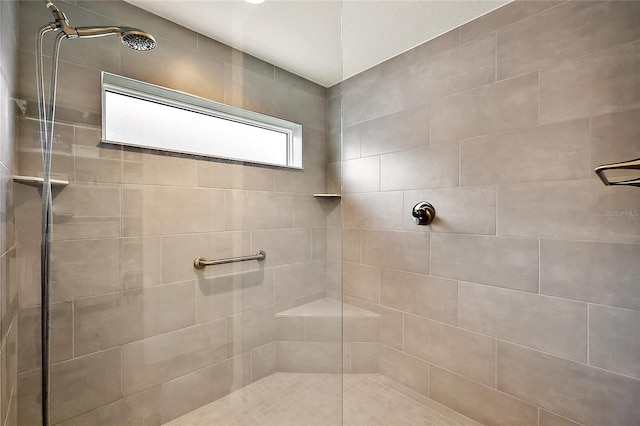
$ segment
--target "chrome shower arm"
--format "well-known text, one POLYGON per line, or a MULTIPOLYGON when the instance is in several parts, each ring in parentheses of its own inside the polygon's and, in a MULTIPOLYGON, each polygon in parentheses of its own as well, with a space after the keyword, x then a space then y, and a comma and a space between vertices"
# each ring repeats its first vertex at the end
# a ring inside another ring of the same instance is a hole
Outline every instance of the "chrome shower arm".
POLYGON ((81 38, 87 38, 100 37, 108 35, 117 35, 121 36, 129 27, 121 27, 111 26, 109 27, 78 27, 74 28, 76 35, 81 38))

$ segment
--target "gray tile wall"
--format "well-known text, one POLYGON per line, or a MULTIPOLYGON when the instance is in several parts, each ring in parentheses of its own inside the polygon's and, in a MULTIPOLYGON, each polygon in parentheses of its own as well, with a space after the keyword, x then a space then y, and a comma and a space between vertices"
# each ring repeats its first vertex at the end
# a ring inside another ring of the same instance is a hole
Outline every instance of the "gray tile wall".
POLYGON ((0 8, 0 215, 0 425, 17 425, 17 412, 18 312, 17 308, 18 276, 23 274, 17 264, 14 210, 14 183, 12 177, 17 171, 16 141, 15 132, 15 105, 14 101, 17 72, 17 28, 18 20, 16 3, 12 1, 0 1, 0 8))
MULTIPOLYGON (((159 46, 154 52, 136 53, 122 47, 116 37, 63 42, 52 173, 72 183, 54 192, 52 352, 52 419, 54 424, 130 425, 159 425, 276 371, 275 313, 327 295, 327 276, 340 276, 339 252, 327 259, 327 250, 340 245, 341 220, 336 201, 317 201, 311 194, 326 191, 326 171, 330 156, 327 141, 327 89, 121 1, 72 1, 60 6, 75 25, 131 25, 155 34, 159 46), (301 123, 304 131, 304 172, 167 155, 106 145, 100 142, 100 73, 101 69, 301 123), (195 257, 221 258, 255 253, 260 248, 268 253, 266 262, 223 265, 198 272, 191 266, 195 257), (328 224, 333 243, 327 245, 328 224)), ((18 262, 25 267, 19 285, 19 321, 9 321, 16 311, 15 288, 5 280, 15 269, 16 258, 12 240, 3 243, 2 272, 2 416, 18 416, 21 425, 39 425, 39 285, 40 203, 37 188, 20 186, 17 191, 18 262), (18 370, 20 404, 11 398, 18 370), (17 322, 22 328, 18 347, 15 343, 17 322)), ((17 97, 28 101, 28 112, 17 119, 19 170, 11 169, 10 128, 2 121, 2 187, 12 171, 24 175, 41 174, 33 56, 35 30, 52 18, 42 2, 22 1, 17 16, 12 2, 2 1, 2 118, 9 117, 5 95, 14 84, 9 54, 19 52, 17 97), (15 40, 9 21, 20 22, 20 42, 16 50, 15 40)), ((3 201, 3 239, 12 224, 11 201, 3 201)), ((340 279, 333 281, 332 293, 340 295, 340 279)))
POLYGON ((636 188, 605 188, 592 171, 599 164, 640 157, 640 30, 640 3, 624 1, 516 1, 350 79, 342 84, 344 115, 344 301, 380 314, 380 371, 396 381, 488 425, 640 425, 640 191, 636 188), (429 227, 418 227, 410 216, 411 207, 422 199, 434 203, 438 218, 429 227))

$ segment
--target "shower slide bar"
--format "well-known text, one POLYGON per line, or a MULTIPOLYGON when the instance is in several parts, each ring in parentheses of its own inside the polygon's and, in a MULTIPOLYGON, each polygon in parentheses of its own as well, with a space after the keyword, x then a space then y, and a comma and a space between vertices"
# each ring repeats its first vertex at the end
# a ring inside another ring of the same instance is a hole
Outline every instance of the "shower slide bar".
POLYGON ((199 270, 203 269, 207 266, 211 266, 230 263, 240 262, 254 260, 261 261, 265 260, 266 256, 266 252, 260 249, 255 255, 235 257, 233 258, 227 258, 212 260, 207 260, 201 257, 196 258, 193 263, 194 264, 194 268, 199 270))

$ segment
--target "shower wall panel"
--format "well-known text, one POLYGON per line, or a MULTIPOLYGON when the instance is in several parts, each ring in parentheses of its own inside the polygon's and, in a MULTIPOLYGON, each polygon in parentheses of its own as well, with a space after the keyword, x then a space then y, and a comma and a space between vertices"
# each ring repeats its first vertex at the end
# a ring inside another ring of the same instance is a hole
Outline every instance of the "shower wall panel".
MULTIPOLYGON (((52 271, 52 424, 161 424, 276 371, 275 313, 327 296, 327 217, 333 206, 313 198, 312 193, 326 192, 327 136, 327 90, 288 72, 120 1, 79 1, 60 5, 74 24, 132 25, 156 35, 159 47, 151 52, 134 52, 122 47, 117 38, 65 41, 62 46, 52 176, 70 180, 70 185, 54 189, 54 217, 52 271), (246 165, 105 145, 100 142, 100 70, 111 72, 300 123, 304 126, 304 171, 246 165), (220 258, 252 254, 260 249, 267 251, 266 261, 228 264, 197 271, 193 268, 194 257, 220 258)), ((40 386, 39 291, 40 200, 37 188, 22 187, 17 196, 18 258, 30 270, 20 281, 19 308, 20 337, 19 354, 19 424, 39 425, 40 386)), ((18 121, 20 175, 38 175, 41 171, 34 83, 34 38, 37 28, 52 18, 42 2, 20 2, 20 63, 17 97, 27 100, 28 110, 18 121)))
POLYGON ((16 247, 14 209, 14 183, 12 177, 17 171, 15 153, 16 149, 15 132, 14 102, 17 61, 17 30, 17 10, 15 2, 1 1, 0 6, 0 191, 1 195, 0 200, 0 425, 15 425, 17 421, 17 330, 18 326, 17 303, 18 275, 24 272, 19 270, 16 258, 16 247))
MULTIPOLYGON (((488 425, 584 424, 640 425, 640 191, 636 188, 605 188, 592 171, 599 164, 640 157, 640 3, 623 1, 600 2, 516 1, 342 82, 344 130, 343 171, 344 245, 344 301, 381 314, 380 372, 412 389, 488 425), (416 226, 410 209, 422 199, 434 204, 438 218, 429 226, 416 226)), ((330 117, 341 103, 339 94, 330 101, 330 117)))

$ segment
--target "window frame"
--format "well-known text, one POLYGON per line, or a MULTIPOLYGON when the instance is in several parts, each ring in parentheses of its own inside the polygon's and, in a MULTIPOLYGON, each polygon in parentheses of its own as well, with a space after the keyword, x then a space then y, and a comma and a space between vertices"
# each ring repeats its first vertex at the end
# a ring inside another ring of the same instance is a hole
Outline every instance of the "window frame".
POLYGON ((103 71, 101 75, 102 133, 102 143, 153 149, 154 150, 229 160, 247 163, 267 165, 282 168, 303 169, 302 158, 302 125, 297 123, 213 101, 208 99, 175 90, 103 71), (139 99, 143 101, 150 102, 191 112, 282 133, 286 135, 286 164, 242 158, 230 157, 208 153, 196 152, 178 147, 169 149, 165 147, 131 141, 109 140, 107 136, 108 128, 108 112, 106 106, 106 96, 107 92, 139 99))

